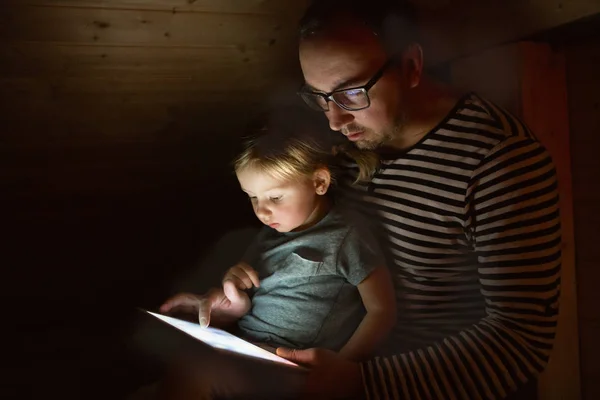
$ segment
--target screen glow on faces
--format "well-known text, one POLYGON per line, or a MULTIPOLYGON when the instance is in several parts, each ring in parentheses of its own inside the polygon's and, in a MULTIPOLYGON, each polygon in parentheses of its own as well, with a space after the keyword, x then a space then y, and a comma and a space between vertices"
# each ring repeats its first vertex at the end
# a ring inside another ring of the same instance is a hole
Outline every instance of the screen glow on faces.
POLYGON ((246 168, 236 172, 241 188, 248 195, 257 218, 264 224, 280 232, 289 232, 303 225, 315 210, 317 197, 312 180, 308 179, 301 181, 282 180, 256 169, 246 168))
POLYGON ((216 349, 228 351, 288 365, 298 367, 298 365, 233 335, 225 331, 211 327, 201 328, 200 325, 148 311, 146 312, 155 317, 186 333, 216 349))

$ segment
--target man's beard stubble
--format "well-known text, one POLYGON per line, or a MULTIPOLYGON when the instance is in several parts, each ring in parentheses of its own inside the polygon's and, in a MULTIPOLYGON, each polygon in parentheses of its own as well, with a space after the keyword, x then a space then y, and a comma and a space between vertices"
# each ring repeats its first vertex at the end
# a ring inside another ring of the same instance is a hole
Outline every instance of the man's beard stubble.
POLYGON ((346 129, 350 132, 363 131, 367 137, 371 137, 373 139, 366 139, 355 142, 356 147, 362 150, 372 151, 388 145, 400 136, 406 121, 406 116, 400 114, 395 120, 392 127, 380 133, 375 133, 374 131, 366 129, 358 125, 351 125, 346 129))

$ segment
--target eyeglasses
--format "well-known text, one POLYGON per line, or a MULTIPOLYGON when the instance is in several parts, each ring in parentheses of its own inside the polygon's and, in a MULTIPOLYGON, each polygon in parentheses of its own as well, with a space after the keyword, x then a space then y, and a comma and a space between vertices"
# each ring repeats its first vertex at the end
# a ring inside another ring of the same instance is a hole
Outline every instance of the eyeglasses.
POLYGON ((315 92, 304 89, 298 93, 308 106, 313 109, 319 111, 329 111, 329 101, 333 102, 340 107, 348 111, 356 111, 368 108, 370 105, 370 100, 368 92, 378 81, 389 67, 393 64, 394 59, 390 58, 385 63, 364 86, 338 90, 328 93, 315 92))

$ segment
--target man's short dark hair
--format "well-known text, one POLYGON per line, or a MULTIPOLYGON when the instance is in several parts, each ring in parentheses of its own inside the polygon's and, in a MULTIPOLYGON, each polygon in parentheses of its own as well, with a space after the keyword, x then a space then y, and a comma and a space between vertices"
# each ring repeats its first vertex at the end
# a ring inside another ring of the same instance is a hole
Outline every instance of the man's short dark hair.
POLYGON ((366 26, 377 36, 388 52, 400 51, 410 44, 418 41, 416 22, 416 11, 409 1, 405 0, 313 0, 300 21, 299 32, 301 40, 315 37, 330 32, 328 29, 341 20, 346 18, 366 26))

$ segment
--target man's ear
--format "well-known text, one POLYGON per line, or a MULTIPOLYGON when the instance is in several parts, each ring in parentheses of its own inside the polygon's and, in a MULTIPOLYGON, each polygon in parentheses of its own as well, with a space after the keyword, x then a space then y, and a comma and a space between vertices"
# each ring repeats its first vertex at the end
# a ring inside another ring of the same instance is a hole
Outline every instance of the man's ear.
POLYGON ((313 182, 316 194, 319 195, 324 195, 326 194, 331 183, 331 175, 330 171, 326 168, 319 168, 314 172, 313 177, 313 182))
POLYGON ((406 81, 409 88, 414 88, 419 85, 422 77, 424 65, 423 54, 422 48, 419 44, 415 43, 407 47, 402 54, 402 65, 406 81))

